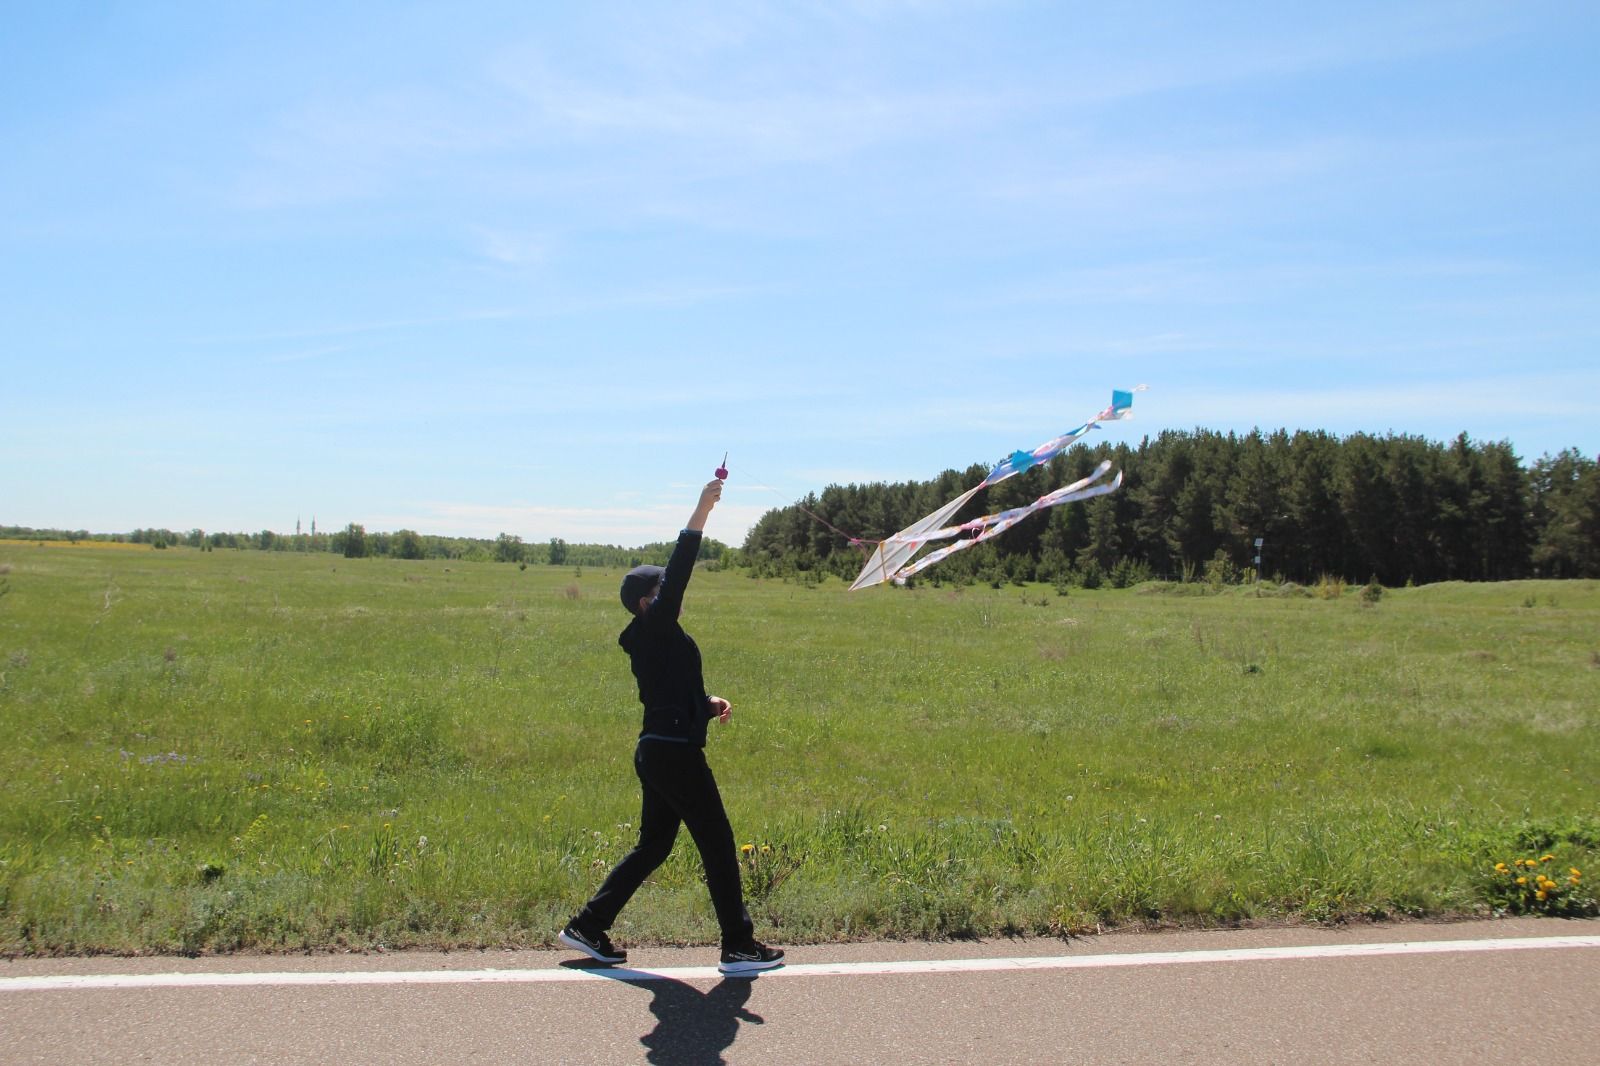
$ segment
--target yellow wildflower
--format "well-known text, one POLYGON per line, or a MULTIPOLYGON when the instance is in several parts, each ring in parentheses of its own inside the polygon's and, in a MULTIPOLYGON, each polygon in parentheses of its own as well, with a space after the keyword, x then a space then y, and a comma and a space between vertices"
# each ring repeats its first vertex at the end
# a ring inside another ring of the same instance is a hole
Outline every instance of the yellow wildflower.
POLYGON ((1581 871, 1574 867, 1569 868, 1569 872, 1572 877, 1581 877, 1581 871))
POLYGON ((754 850, 754 844, 747 843, 741 846, 741 853, 748 854, 754 850))
POLYGON ((1555 856, 1547 854, 1542 857, 1540 861, 1543 863, 1548 863, 1554 861, 1555 856))
POLYGON ((1520 876, 1516 878, 1515 883, 1518 885, 1526 885, 1528 879, 1524 876, 1520 876))
POLYGON ((1497 872, 1504 873, 1508 872, 1508 866, 1503 862, 1499 862, 1495 864, 1495 869, 1497 872))

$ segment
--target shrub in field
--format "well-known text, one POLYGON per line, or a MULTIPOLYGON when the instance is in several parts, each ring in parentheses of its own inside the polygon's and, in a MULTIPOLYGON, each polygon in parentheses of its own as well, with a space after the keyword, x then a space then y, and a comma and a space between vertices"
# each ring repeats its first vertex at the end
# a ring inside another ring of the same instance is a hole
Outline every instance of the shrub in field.
POLYGON ((1224 585, 1236 584, 1239 580, 1239 571, 1224 548, 1219 548, 1211 560, 1206 562, 1204 570, 1206 582, 1215 590, 1219 590, 1224 585))
POLYGON ((765 901, 800 865, 800 859, 790 853, 787 847, 764 842, 760 844, 744 843, 740 848, 742 881, 746 895, 751 901, 765 901))
POLYGON ((1572 816, 1564 818, 1528 820, 1517 824, 1514 829, 1512 846, 1519 850, 1537 850, 1543 852, 1553 850, 1564 844, 1585 848, 1600 846, 1600 819, 1581 816, 1572 816))
POLYGON ((1583 886, 1581 870, 1574 866, 1562 867, 1550 853, 1538 859, 1517 858, 1509 865, 1503 861, 1495 864, 1488 888, 1490 898, 1497 912, 1513 914, 1536 914, 1566 917, 1592 916, 1599 911, 1596 900, 1583 886), (1554 870, 1557 876, 1551 877, 1545 870, 1554 870))
POLYGON ((1111 583, 1114 588, 1128 588, 1151 580, 1153 574, 1149 564, 1124 557, 1117 562, 1111 571, 1111 583))

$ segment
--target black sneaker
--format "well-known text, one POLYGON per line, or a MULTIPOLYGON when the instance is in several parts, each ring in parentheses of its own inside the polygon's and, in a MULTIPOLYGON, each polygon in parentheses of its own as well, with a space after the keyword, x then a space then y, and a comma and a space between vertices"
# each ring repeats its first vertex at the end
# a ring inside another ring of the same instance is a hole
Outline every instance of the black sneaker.
POLYGON ((576 925, 569 923, 558 935, 559 942, 568 947, 586 954, 597 961, 609 964, 624 963, 628 957, 626 951, 615 947, 604 932, 592 936, 579 929, 576 925))
POLYGON ((740 949, 723 949, 718 969, 721 973, 728 974, 752 973, 778 967, 783 965, 784 954, 782 950, 771 948, 752 939, 740 949))

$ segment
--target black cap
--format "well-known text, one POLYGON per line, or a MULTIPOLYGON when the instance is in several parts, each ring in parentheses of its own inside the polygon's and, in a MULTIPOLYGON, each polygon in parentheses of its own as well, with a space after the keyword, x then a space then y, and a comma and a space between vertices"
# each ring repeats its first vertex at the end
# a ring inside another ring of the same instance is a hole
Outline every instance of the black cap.
POLYGON ((625 575, 621 584, 621 602, 631 612, 636 612, 639 599, 647 595, 662 578, 665 572, 664 567, 653 565, 642 565, 632 569, 625 575))

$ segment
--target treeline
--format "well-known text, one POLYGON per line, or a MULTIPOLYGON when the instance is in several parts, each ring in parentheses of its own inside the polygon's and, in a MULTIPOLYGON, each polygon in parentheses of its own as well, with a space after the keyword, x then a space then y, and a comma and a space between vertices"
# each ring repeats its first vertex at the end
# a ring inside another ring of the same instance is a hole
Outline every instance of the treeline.
MULTIPOLYGON (((340 531, 309 534, 281 534, 267 529, 256 533, 211 532, 195 528, 181 533, 165 528, 137 529, 129 533, 91 533, 85 530, 40 529, 17 526, 0 526, 0 540, 95 542, 146 544, 158 549, 182 547, 208 551, 219 549, 334 553, 348 558, 383 557, 415 560, 438 559, 617 568, 652 563, 664 565, 674 545, 663 541, 634 548, 596 544, 570 544, 558 537, 545 542, 525 543, 519 536, 502 532, 495 540, 422 534, 407 528, 393 532, 368 532, 362 524, 352 523, 340 531)), ((726 561, 732 549, 713 538, 704 538, 698 558, 715 562, 726 561)))
MULTIPOLYGON (((1060 585, 1133 584, 1147 579, 1233 581, 1254 571, 1260 537, 1261 575, 1308 584, 1326 577, 1391 585, 1440 581, 1600 576, 1600 465, 1571 449, 1524 466, 1508 442, 1479 443, 1462 435, 1446 445, 1406 435, 1336 437, 1324 432, 1225 434, 1196 428, 1127 444, 1080 445, 1047 464, 980 492, 955 522, 1017 506, 1089 473, 1104 458, 1125 474, 1121 490, 1086 503, 1053 509, 918 575, 928 582, 1050 581, 1060 585)), ((923 482, 837 486, 765 514, 748 535, 742 557, 753 573, 855 576, 866 553, 801 510, 866 540, 881 538, 900 530, 985 478, 990 467, 977 465, 923 482)))

